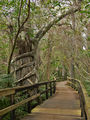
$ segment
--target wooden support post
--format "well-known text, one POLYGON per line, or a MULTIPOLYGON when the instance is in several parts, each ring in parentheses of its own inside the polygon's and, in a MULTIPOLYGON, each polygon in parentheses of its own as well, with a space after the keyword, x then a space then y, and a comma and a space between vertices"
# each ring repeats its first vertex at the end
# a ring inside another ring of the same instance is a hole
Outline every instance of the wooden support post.
POLYGON ((27 103, 28 107, 28 113, 31 113, 31 102, 30 101, 27 103))
POLYGON ((81 106, 81 117, 83 117, 83 109, 82 102, 80 106, 81 106))
POLYGON ((46 99, 48 99, 48 84, 46 82, 46 99))
POLYGON ((85 110, 84 103, 84 99, 83 98, 81 89, 79 89, 80 102, 81 113, 81 117, 85 118, 85 117, 84 108, 85 110))
POLYGON ((54 88, 53 93, 55 93, 55 82, 53 82, 53 90, 54 88))
POLYGON ((52 96, 52 83, 50 81, 50 96, 52 96))
MULTIPOLYGON (((29 113, 31 113, 31 102, 30 100, 27 104, 28 112, 29 113)), ((28 91, 27 90, 28 94, 28 99, 30 96, 30 95, 28 91)))
MULTIPOLYGON (((10 120, 15 120, 16 119, 15 116, 15 110, 12 110, 10 116, 10 120)), ((15 102, 14 95, 11 95, 10 98, 10 102, 12 106, 15 102)))
MULTIPOLYGON (((41 97, 40 95, 37 99, 38 104, 41 104, 42 100, 41 101, 41 97)), ((39 90, 39 86, 37 86, 37 95, 40 91, 39 90)))
POLYGON ((81 105, 82 103, 81 108, 81 117, 85 118, 83 119, 86 120, 87 120, 87 116, 85 112, 85 109, 82 102, 81 105))
POLYGON ((56 91, 56 82, 54 82, 54 94, 56 91))

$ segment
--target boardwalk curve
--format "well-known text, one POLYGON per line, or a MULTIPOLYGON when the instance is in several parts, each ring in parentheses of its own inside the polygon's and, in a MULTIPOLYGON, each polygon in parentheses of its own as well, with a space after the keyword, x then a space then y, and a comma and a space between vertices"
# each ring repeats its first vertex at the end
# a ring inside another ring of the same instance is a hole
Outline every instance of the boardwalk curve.
POLYGON ((67 82, 66 81, 64 82, 57 82, 56 86, 57 90, 56 88, 56 94, 51 97, 47 100, 43 102, 40 106, 38 106, 32 110, 32 113, 27 115, 27 116, 20 120, 83 120, 83 118, 81 118, 81 114, 80 103, 78 92, 71 88, 72 87, 67 86, 67 82))

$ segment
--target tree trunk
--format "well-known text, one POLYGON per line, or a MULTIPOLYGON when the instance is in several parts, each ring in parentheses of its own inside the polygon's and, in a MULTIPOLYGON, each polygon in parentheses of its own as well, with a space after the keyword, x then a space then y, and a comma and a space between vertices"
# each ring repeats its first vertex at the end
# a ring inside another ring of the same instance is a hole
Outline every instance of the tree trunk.
POLYGON ((51 66, 51 57, 52 51, 51 38, 52 35, 53 34, 49 33, 48 42, 48 48, 47 53, 48 51, 47 56, 47 64, 46 77, 47 80, 50 81, 50 74, 51 68, 50 70, 51 66))
MULTIPOLYGON (((74 62, 75 48, 75 14, 73 13, 71 14, 72 22, 72 26, 73 34, 71 40, 72 40, 71 43, 72 49, 71 53, 71 57, 70 70, 70 76, 71 78, 75 78, 75 73, 74 62)), ((73 5, 75 6, 76 2, 74 1, 73 5)))
MULTIPOLYGON (((26 58, 23 58, 23 60, 16 61, 18 62, 16 64, 21 66, 22 65, 26 64, 27 62, 31 62, 35 61, 35 65, 32 66, 34 67, 28 68, 26 71, 26 68, 22 69, 22 71, 20 71, 17 73, 16 74, 17 77, 19 73, 20 77, 18 84, 20 82, 20 78, 22 81, 21 76, 23 78, 24 77, 25 79, 25 75, 27 79, 28 78, 28 81, 31 83, 35 83, 36 79, 36 74, 32 76, 29 78, 28 77, 27 74, 28 76, 28 72, 33 71, 31 70, 36 69, 37 64, 36 66, 37 61, 36 63, 37 58, 37 54, 38 46, 39 42, 44 35, 49 31, 51 27, 57 23, 59 21, 66 17, 66 16, 76 12, 79 10, 80 10, 80 6, 77 6, 67 11, 66 12, 66 13, 61 14, 63 15, 56 16, 54 20, 53 20, 41 29, 36 35, 34 39, 30 40, 31 44, 31 46, 35 46, 33 47, 35 48, 32 47, 32 49, 27 48, 27 50, 26 50, 21 54, 25 54, 27 52, 32 52, 34 50, 33 56, 30 57, 29 55, 26 60, 26 58)), ((12 56, 13 56, 13 52, 12 53, 11 58, 10 59, 8 68, 10 68, 12 56)), ((13 49, 14 52, 15 47, 15 45, 13 49)), ((49 76, 51 75, 48 75, 48 79, 49 81, 49 76)), ((24 79, 23 83, 24 85, 24 81, 27 81, 24 79)), ((15 42, 15 44, 17 40, 16 38, 15 42)), ((8 74, 10 71, 10 69, 7 70, 9 70, 8 74)), ((28 46, 30 44, 29 42, 28 46)), ((21 48, 21 46, 18 47, 21 48)))
POLYGON ((71 78, 75 78, 75 71, 74 64, 74 60, 75 59, 71 58, 70 71, 70 76, 71 78))

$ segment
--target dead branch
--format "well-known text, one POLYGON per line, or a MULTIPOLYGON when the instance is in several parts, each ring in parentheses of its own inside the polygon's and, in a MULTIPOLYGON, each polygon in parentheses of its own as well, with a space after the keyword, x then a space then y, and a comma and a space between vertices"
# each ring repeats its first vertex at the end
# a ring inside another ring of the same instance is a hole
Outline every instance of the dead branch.
POLYGON ((32 52, 28 52, 20 55, 14 58, 11 62, 12 63, 16 62, 16 61, 26 57, 33 57, 35 52, 36 51, 30 51, 32 52))
POLYGON ((35 62, 32 62, 24 64, 13 71, 11 72, 13 73, 19 71, 24 68, 29 67, 35 64, 35 62))
POLYGON ((22 82, 27 79, 36 74, 36 69, 33 69, 33 70, 22 78, 15 82, 17 84, 22 82))

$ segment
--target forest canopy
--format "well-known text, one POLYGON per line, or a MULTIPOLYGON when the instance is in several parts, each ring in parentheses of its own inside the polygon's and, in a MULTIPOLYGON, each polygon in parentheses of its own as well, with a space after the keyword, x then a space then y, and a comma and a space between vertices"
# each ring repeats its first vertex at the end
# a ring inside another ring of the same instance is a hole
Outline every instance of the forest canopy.
POLYGON ((1 76, 5 74, 9 75, 13 75, 14 78, 16 83, 24 83, 22 84, 28 83, 24 81, 26 81, 30 84, 32 84, 39 81, 56 79, 58 75, 59 76, 63 76, 63 77, 67 74, 72 77, 75 77, 83 80, 90 80, 90 35, 89 37, 90 31, 90 0, 1 0, 0 3, 0 74, 1 76))
MULTIPOLYGON (((79 98, 76 94, 80 96, 80 105, 79 105, 81 113, 80 119, 83 119, 86 117, 87 107, 89 108, 85 101, 83 91, 80 83, 82 83, 85 87, 89 96, 90 96, 90 0, 0 0, 0 119, 7 120, 21 119, 24 115, 31 111, 35 106, 39 104, 44 100, 48 99, 48 97, 55 93, 56 87, 56 81, 60 81, 60 84, 57 83, 60 88, 60 93, 61 97, 65 98, 70 96, 72 101, 69 99, 71 103, 73 103, 73 99, 78 103, 77 98, 79 101, 79 98), (74 89, 78 91, 78 93, 71 91, 65 86, 69 81, 74 89), (85 114, 85 115, 81 118, 82 114, 85 114), (72 100, 71 94, 72 93, 73 98, 72 100), (77 79, 80 80, 78 83, 77 79), (61 81, 66 81, 62 83, 61 81), (75 95, 75 99, 74 98, 74 93, 75 95)), ((71 111, 71 107, 69 103, 70 109, 71 111)), ((51 108, 49 111, 53 111, 51 108)), ((76 105, 74 102, 75 106, 76 111, 76 105)), ((60 102, 58 98, 59 104, 60 102)), ((65 101, 61 100, 65 103, 65 101)), ((51 119, 54 117, 50 117, 51 119)))

